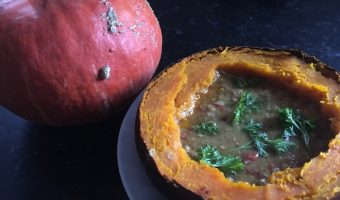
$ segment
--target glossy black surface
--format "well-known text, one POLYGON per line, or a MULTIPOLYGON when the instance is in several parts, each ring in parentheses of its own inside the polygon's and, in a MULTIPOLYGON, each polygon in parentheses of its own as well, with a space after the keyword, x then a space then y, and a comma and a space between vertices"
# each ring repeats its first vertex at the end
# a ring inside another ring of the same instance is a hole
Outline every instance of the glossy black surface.
MULTIPOLYGON (((201 50, 218 46, 255 46, 285 48, 299 48, 340 70, 340 2, 331 0, 296 0, 292 1, 276 0, 246 0, 242 1, 216 0, 149 0, 161 24, 164 42, 162 59, 157 72, 179 59, 201 50)), ((84 126, 68 128, 58 128, 48 127, 32 124, 10 113, 0 106, 0 199, 8 200, 25 199, 127 199, 126 195, 119 177, 116 158, 116 148, 119 129, 125 112, 119 114, 99 123, 84 126)))

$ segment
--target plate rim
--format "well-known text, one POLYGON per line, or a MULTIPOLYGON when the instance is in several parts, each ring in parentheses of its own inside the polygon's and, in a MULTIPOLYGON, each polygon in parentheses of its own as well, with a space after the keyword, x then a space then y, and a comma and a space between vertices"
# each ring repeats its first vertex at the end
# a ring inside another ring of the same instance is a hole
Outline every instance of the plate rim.
POLYGON ((119 132, 117 146, 117 157, 118 171, 124 188, 126 192, 129 199, 134 200, 141 199, 143 194, 148 196, 148 200, 163 200, 168 199, 157 187, 154 182, 148 174, 147 170, 143 164, 138 152, 135 140, 135 119, 136 121, 138 107, 144 93, 142 90, 137 96, 130 106, 123 119, 119 132), (135 185, 130 181, 133 181, 131 177, 131 173, 128 173, 129 170, 124 167, 128 164, 124 162, 124 158, 128 157, 128 155, 132 155, 137 157, 137 160, 133 160, 137 165, 140 164, 139 166, 136 166, 142 173, 140 177, 142 181, 152 186, 147 192, 149 193, 147 195, 145 192, 137 191, 133 190, 135 185), (127 141, 131 142, 132 146, 127 145, 126 144, 126 139, 132 139, 127 141), (130 149, 127 155, 124 149, 128 146, 130 149), (129 133, 128 131, 132 131, 134 133, 129 133), (151 199, 150 199, 150 195, 152 195, 151 199), (129 121, 132 119, 134 121, 129 121))

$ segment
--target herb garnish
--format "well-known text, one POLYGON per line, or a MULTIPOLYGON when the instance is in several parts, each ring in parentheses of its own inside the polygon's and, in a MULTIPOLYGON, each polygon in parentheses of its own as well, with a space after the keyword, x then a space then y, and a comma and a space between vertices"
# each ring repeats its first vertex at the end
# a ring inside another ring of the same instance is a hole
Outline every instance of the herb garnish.
POLYGON ((243 119, 245 114, 249 113, 255 110, 257 111, 259 107, 258 106, 258 101, 256 97, 257 96, 252 95, 252 93, 248 92, 244 92, 240 98, 240 99, 233 113, 233 118, 232 123, 235 124, 239 124, 243 119))
POLYGON ((284 123, 285 128, 282 134, 282 136, 284 140, 288 140, 290 137, 295 136, 299 134, 302 136, 306 146, 308 146, 310 138, 311 130, 315 128, 315 124, 310 120, 305 118, 300 110, 290 108, 286 107, 278 110, 280 118, 284 123))
POLYGON ((262 129, 262 123, 257 123, 253 120, 251 119, 250 121, 243 129, 251 138, 253 142, 253 144, 257 150, 260 156, 267 156, 268 154, 266 150, 266 149, 268 145, 268 137, 266 133, 260 130, 262 129))
POLYGON ((227 175, 230 174, 236 174, 244 170, 245 166, 239 157, 227 156, 223 155, 217 148, 209 145, 204 145, 198 149, 199 161, 213 167, 217 168, 225 174, 227 175))
POLYGON ((216 122, 209 121, 211 122, 203 122, 198 124, 194 126, 193 125, 193 130, 197 133, 201 135, 211 135, 209 136, 216 135, 218 132, 218 130, 216 122))
POLYGON ((278 139, 269 140, 268 139, 269 145, 276 153, 281 154, 279 153, 284 153, 288 151, 292 148, 295 147, 296 144, 290 141, 281 139, 282 138, 276 138, 278 139))
POLYGON ((262 124, 258 123, 251 119, 250 122, 242 129, 251 137, 253 144, 257 150, 260 156, 268 156, 267 149, 268 147, 278 153, 282 153, 286 152, 291 148, 295 146, 296 145, 292 142, 280 138, 274 139, 269 139, 267 133, 266 133, 260 129, 262 129, 262 124))

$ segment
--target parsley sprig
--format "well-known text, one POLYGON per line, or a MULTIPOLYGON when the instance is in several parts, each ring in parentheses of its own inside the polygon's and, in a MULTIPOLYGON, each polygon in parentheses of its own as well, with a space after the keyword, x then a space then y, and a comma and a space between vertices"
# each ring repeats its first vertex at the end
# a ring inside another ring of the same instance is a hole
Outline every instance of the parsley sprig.
POLYGON ((267 148, 271 148, 273 150, 278 153, 282 153, 286 152, 290 149, 295 146, 295 144, 289 140, 285 140, 281 138, 273 139, 269 139, 267 133, 265 133, 262 129, 262 124, 255 121, 251 119, 249 122, 243 129, 250 137, 252 140, 253 144, 260 156, 268 156, 267 148))
POLYGON ((226 156, 221 153, 217 148, 210 145, 204 145, 198 149, 198 158, 201 163, 204 163, 210 166, 218 168, 222 172, 227 175, 232 174, 236 174, 244 170, 245 166, 239 157, 230 156, 226 156))
POLYGON ((284 122, 284 126, 285 128, 282 134, 283 139, 288 140, 289 140, 289 138, 297 135, 301 135, 306 145, 307 146, 308 146, 310 138, 311 131, 315 128, 315 124, 310 120, 305 118, 300 110, 294 109, 287 107, 278 110, 280 119, 284 122))
POLYGON ((192 127, 195 132, 201 135, 207 135, 212 136, 218 134, 219 131, 217 126, 216 122, 210 121, 208 122, 203 122, 196 125, 192 127))
POLYGON ((258 123, 251 119, 250 121, 243 129, 251 138, 253 142, 253 144, 257 150, 260 156, 267 156, 268 154, 266 150, 268 145, 268 137, 266 133, 260 130, 262 129, 262 123, 258 123))
POLYGON ((258 111, 259 107, 259 103, 256 97, 252 93, 248 92, 244 92, 240 98, 233 113, 233 117, 232 122, 234 124, 239 124, 243 119, 246 114, 251 112, 254 111, 258 111))
POLYGON ((275 152, 279 154, 284 153, 290 150, 290 149, 295 147, 296 145, 296 144, 290 141, 284 140, 280 138, 276 138, 278 139, 269 140, 269 145, 275 152))

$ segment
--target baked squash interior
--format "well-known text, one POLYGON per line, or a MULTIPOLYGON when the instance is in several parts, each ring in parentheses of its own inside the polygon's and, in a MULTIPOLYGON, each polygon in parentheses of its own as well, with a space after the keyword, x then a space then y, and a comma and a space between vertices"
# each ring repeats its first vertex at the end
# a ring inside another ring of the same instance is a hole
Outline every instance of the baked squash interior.
POLYGON ((280 50, 234 47, 236 48, 219 48, 202 52, 186 58, 167 69, 151 82, 145 92, 139 108, 137 137, 159 174, 166 180, 184 188, 188 192, 193 193, 204 199, 301 199, 305 198, 318 199, 325 199, 333 197, 340 192, 340 90, 338 73, 316 59, 294 50, 280 50), (274 139, 288 139, 283 136, 284 129, 289 131, 289 123, 280 123, 280 115, 286 111, 301 114, 301 122, 309 134, 307 139, 303 131, 297 132, 295 136, 290 135, 288 141, 294 144, 284 146, 289 151, 277 150, 274 139), (218 164, 222 159, 203 159, 199 157, 196 150, 203 146, 201 154, 217 149, 220 158, 226 155, 237 156, 246 163, 241 173, 239 162, 237 170, 225 172, 218 164), (240 114, 235 114, 242 97, 251 99, 248 94, 255 96, 260 103, 260 107, 240 114), (251 84, 244 88, 237 88, 232 81, 235 77, 241 77, 251 84), (263 132, 261 141, 265 144, 264 151, 260 151, 253 136, 263 132), (255 129, 243 129, 250 123, 262 123, 255 129), (249 148, 245 150, 231 150, 249 142, 249 148), (248 81, 254 78, 259 79, 259 83, 248 81), (204 135, 205 130, 209 130, 212 135, 204 135), (216 110, 216 113, 209 114, 210 110, 216 110))
POLYGON ((191 158, 218 168, 230 179, 237 181, 245 181, 252 184, 261 185, 266 184, 270 175, 274 172, 288 168, 295 168, 300 167, 321 152, 326 151, 329 140, 335 136, 330 130, 329 120, 321 115, 320 105, 301 94, 295 94, 294 90, 288 89, 272 80, 266 80, 262 78, 248 75, 232 74, 222 71, 216 71, 216 79, 208 88, 197 95, 194 110, 187 112, 188 116, 182 119, 179 123, 181 130, 181 144, 191 158), (238 158, 240 166, 229 158, 238 158), (257 129, 249 133, 249 128, 257 129), (218 158, 216 153, 225 156, 218 158), (230 160, 222 160, 228 158, 230 160))

